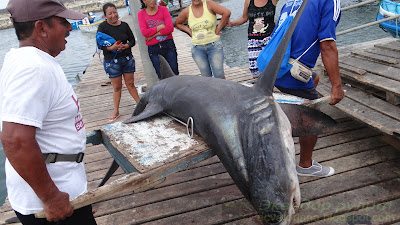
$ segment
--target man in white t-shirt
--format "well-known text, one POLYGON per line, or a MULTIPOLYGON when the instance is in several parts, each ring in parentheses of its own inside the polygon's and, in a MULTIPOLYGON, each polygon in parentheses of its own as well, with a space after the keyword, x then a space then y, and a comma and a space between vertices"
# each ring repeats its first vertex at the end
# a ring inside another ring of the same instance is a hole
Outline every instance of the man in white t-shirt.
POLYGON ((6 182, 9 201, 17 216, 23 224, 51 224, 56 221, 60 224, 87 225, 96 224, 92 212, 91 205, 74 211, 69 200, 87 192, 87 180, 82 160, 86 142, 85 130, 77 96, 68 82, 62 69, 55 59, 58 54, 65 49, 66 39, 72 29, 71 25, 65 18, 76 20, 84 18, 83 14, 67 9, 59 0, 10 0, 7 6, 11 16, 19 42, 19 48, 12 49, 6 54, 0 76, 0 119, 1 139, 6 157, 6 182), (45 210, 46 219, 35 219, 34 213, 45 210))

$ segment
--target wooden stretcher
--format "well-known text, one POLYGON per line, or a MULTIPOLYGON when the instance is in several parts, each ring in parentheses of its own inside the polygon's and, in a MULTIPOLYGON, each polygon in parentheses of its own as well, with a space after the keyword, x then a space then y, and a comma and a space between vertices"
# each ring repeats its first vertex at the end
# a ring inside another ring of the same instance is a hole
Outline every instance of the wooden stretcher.
MULTIPOLYGON (((100 183, 99 187, 84 194, 71 201, 72 206, 77 209, 99 201, 126 193, 136 193, 148 190, 156 186, 165 179, 168 175, 183 169, 193 164, 216 155, 207 145, 200 136, 192 133, 194 138, 190 138, 190 133, 187 126, 182 126, 181 121, 179 122, 167 116, 162 116, 131 124, 116 123, 109 125, 103 127, 99 130, 91 132, 87 137, 87 143, 95 145, 103 144, 110 153, 114 159, 113 163, 103 179, 100 183), (119 166, 128 175, 113 182, 107 185, 104 185, 119 166)), ((293 96, 280 93, 274 93, 274 96, 278 103, 296 104, 303 105, 317 109, 330 101, 330 96, 314 100, 313 101, 293 96)), ((34 214, 38 218, 44 218, 44 211, 34 214)), ((194 121, 191 127, 196 126, 196 121, 194 121)))
MULTIPOLYGON (((187 134, 186 128, 168 116, 164 116, 127 125, 120 122, 105 126, 98 130, 92 132, 87 135, 87 143, 95 145, 103 144, 112 156, 114 160, 109 170, 97 188, 90 191, 70 201, 72 206, 77 209, 96 202, 126 193, 136 193, 148 190, 156 186, 164 180, 166 176, 183 169, 195 163, 214 156, 213 152, 204 142, 202 138, 195 134, 190 138, 187 134), (119 166, 120 166, 127 175, 109 184, 104 185, 109 178, 119 166)), ((44 218, 44 211, 34 214, 38 218, 44 218)))

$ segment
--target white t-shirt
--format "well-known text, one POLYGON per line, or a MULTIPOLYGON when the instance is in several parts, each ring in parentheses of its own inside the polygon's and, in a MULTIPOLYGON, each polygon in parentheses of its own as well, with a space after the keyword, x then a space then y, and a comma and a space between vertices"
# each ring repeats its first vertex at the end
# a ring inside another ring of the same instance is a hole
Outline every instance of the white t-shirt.
MULTIPOLYGON (((86 142, 85 130, 79 105, 78 99, 60 66, 52 56, 34 47, 23 47, 16 49, 12 49, 6 54, 0 76, 0 127, 2 131, 2 121, 17 123, 36 127, 36 139, 43 153, 77 154, 84 151, 86 142)), ((24 215, 32 214, 43 210, 42 203, 31 188, 19 175, 6 159, 5 169, 6 173, 6 184, 8 192, 9 201, 13 209, 24 215)), ((87 181, 83 163, 69 162, 55 162, 47 165, 47 169, 53 181, 60 190, 69 194, 70 199, 77 197, 87 191, 87 181)))

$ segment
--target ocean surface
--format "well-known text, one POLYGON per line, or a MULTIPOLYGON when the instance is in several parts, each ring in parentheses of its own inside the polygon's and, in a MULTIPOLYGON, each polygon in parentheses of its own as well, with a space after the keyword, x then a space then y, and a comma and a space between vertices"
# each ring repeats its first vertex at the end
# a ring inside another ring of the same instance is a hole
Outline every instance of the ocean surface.
MULTIPOLYGON (((78 82, 76 76, 84 76, 82 72, 86 69, 92 59, 96 49, 95 40, 95 34, 81 31, 72 31, 67 39, 68 42, 66 48, 56 59, 62 67, 69 82, 75 87, 78 82)), ((248 61, 247 56, 247 23, 240 26, 224 28, 221 36, 224 46, 225 63, 229 66, 240 66, 247 65, 248 61)), ((343 11, 337 31, 341 31, 371 22, 375 21, 378 7, 378 2, 354 9, 343 11)), ((376 25, 346 34, 337 37, 337 45, 341 46, 383 38, 391 37, 376 25)), ((4 56, 10 49, 18 47, 18 42, 13 28, 12 29, 0 30, 0 39, 4 42, 0 46, 0 67, 2 67, 4 56)), ((221 4, 231 10, 231 19, 232 21, 240 17, 243 11, 243 0, 230 0, 221 4)), ((0 144, 0 205, 2 205, 6 196, 4 168, 4 163, 5 159, 4 154, 0 144)), ((353 5, 363 1, 353 0, 342 0, 342 7, 353 5)), ((126 8, 117 9, 121 17, 125 16, 127 12, 126 8)), ((277 6, 277 14, 279 15, 280 9, 286 1, 280 1, 277 6)), ((98 17, 103 13, 95 13, 98 17)))

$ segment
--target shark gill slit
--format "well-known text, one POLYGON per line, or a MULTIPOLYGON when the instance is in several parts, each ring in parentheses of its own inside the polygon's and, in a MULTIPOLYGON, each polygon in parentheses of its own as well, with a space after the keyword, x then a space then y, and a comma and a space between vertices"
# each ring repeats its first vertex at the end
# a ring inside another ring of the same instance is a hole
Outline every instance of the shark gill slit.
POLYGON ((260 127, 259 134, 262 136, 269 133, 271 131, 275 124, 274 122, 268 119, 271 115, 272 114, 272 110, 268 101, 267 102, 267 98, 263 97, 263 98, 254 99, 253 104, 249 104, 249 108, 251 108, 250 113, 252 115, 253 119, 253 123, 259 127, 260 127))

